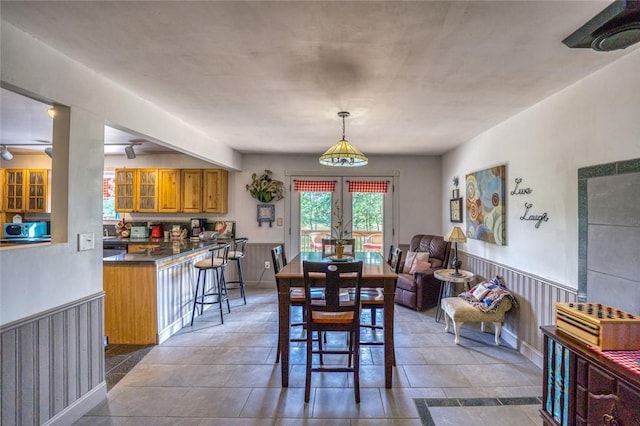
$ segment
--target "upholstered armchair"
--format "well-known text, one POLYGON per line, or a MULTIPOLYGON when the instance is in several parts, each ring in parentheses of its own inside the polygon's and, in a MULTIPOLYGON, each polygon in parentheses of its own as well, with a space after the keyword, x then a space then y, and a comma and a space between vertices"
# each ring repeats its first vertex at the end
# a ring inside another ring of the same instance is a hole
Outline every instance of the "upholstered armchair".
POLYGON ((451 246, 449 242, 444 241, 443 236, 418 234, 412 237, 407 255, 404 259, 410 258, 409 253, 413 252, 422 253, 429 253, 428 267, 421 266, 415 269, 415 263, 413 273, 406 269, 402 269, 398 275, 397 287, 395 295, 395 303, 420 311, 437 305, 439 289, 442 283, 433 276, 435 270, 448 268, 450 251, 451 246))

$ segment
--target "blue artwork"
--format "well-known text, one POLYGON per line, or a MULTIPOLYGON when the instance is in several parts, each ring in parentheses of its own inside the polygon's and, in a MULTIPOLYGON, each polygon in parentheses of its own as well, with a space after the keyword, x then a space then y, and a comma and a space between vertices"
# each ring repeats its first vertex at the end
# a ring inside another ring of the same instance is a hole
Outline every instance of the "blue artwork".
POLYGON ((468 238, 476 239, 499 245, 506 245, 505 200, 505 184, 506 166, 501 165, 466 175, 466 234, 468 238))

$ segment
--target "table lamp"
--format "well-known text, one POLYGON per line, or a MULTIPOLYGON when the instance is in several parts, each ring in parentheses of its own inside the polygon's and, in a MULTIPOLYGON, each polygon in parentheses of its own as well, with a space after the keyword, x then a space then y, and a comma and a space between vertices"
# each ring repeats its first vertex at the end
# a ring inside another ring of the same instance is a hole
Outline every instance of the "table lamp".
POLYGON ((456 271, 449 275, 456 277, 461 277, 464 275, 458 271, 461 266, 461 262, 458 258, 458 250, 457 243, 466 243, 467 239, 464 233, 460 227, 454 226, 444 237, 445 241, 454 243, 455 251, 454 259, 452 264, 456 271))

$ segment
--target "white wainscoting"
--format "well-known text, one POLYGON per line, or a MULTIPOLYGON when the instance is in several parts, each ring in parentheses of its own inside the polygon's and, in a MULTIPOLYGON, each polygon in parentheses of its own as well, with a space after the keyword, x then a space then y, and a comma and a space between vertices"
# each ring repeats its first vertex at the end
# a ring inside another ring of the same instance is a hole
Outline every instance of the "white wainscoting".
POLYGON ((70 424, 95 405, 97 401, 106 398, 104 348, 103 344, 104 330, 104 293, 101 292, 65 305, 4 325, 0 327, 1 351, 1 390, 2 396, 1 425, 70 424))
POLYGON ((497 275, 502 277, 507 287, 515 296, 519 304, 519 308, 508 313, 505 320, 502 337, 511 345, 517 349, 541 368, 543 364, 543 338, 539 327, 543 325, 552 325, 555 321, 555 302, 577 302, 577 289, 572 289, 525 272, 478 257, 466 253, 458 252, 464 268, 476 274, 478 280, 489 279, 497 275))

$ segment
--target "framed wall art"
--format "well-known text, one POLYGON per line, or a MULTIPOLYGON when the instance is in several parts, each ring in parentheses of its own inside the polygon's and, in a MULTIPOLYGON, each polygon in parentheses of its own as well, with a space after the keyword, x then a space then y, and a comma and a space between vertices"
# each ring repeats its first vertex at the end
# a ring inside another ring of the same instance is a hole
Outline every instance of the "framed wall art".
POLYGON ((462 222, 462 198, 454 198, 450 200, 450 221, 453 222, 462 222))
POLYGON ((271 228, 272 224, 275 219, 275 204, 257 204, 257 220, 260 227, 263 222, 267 222, 271 228))
POLYGON ((506 166, 500 165, 466 175, 466 234, 468 238, 476 239, 499 245, 506 245, 505 200, 505 188, 506 166))

